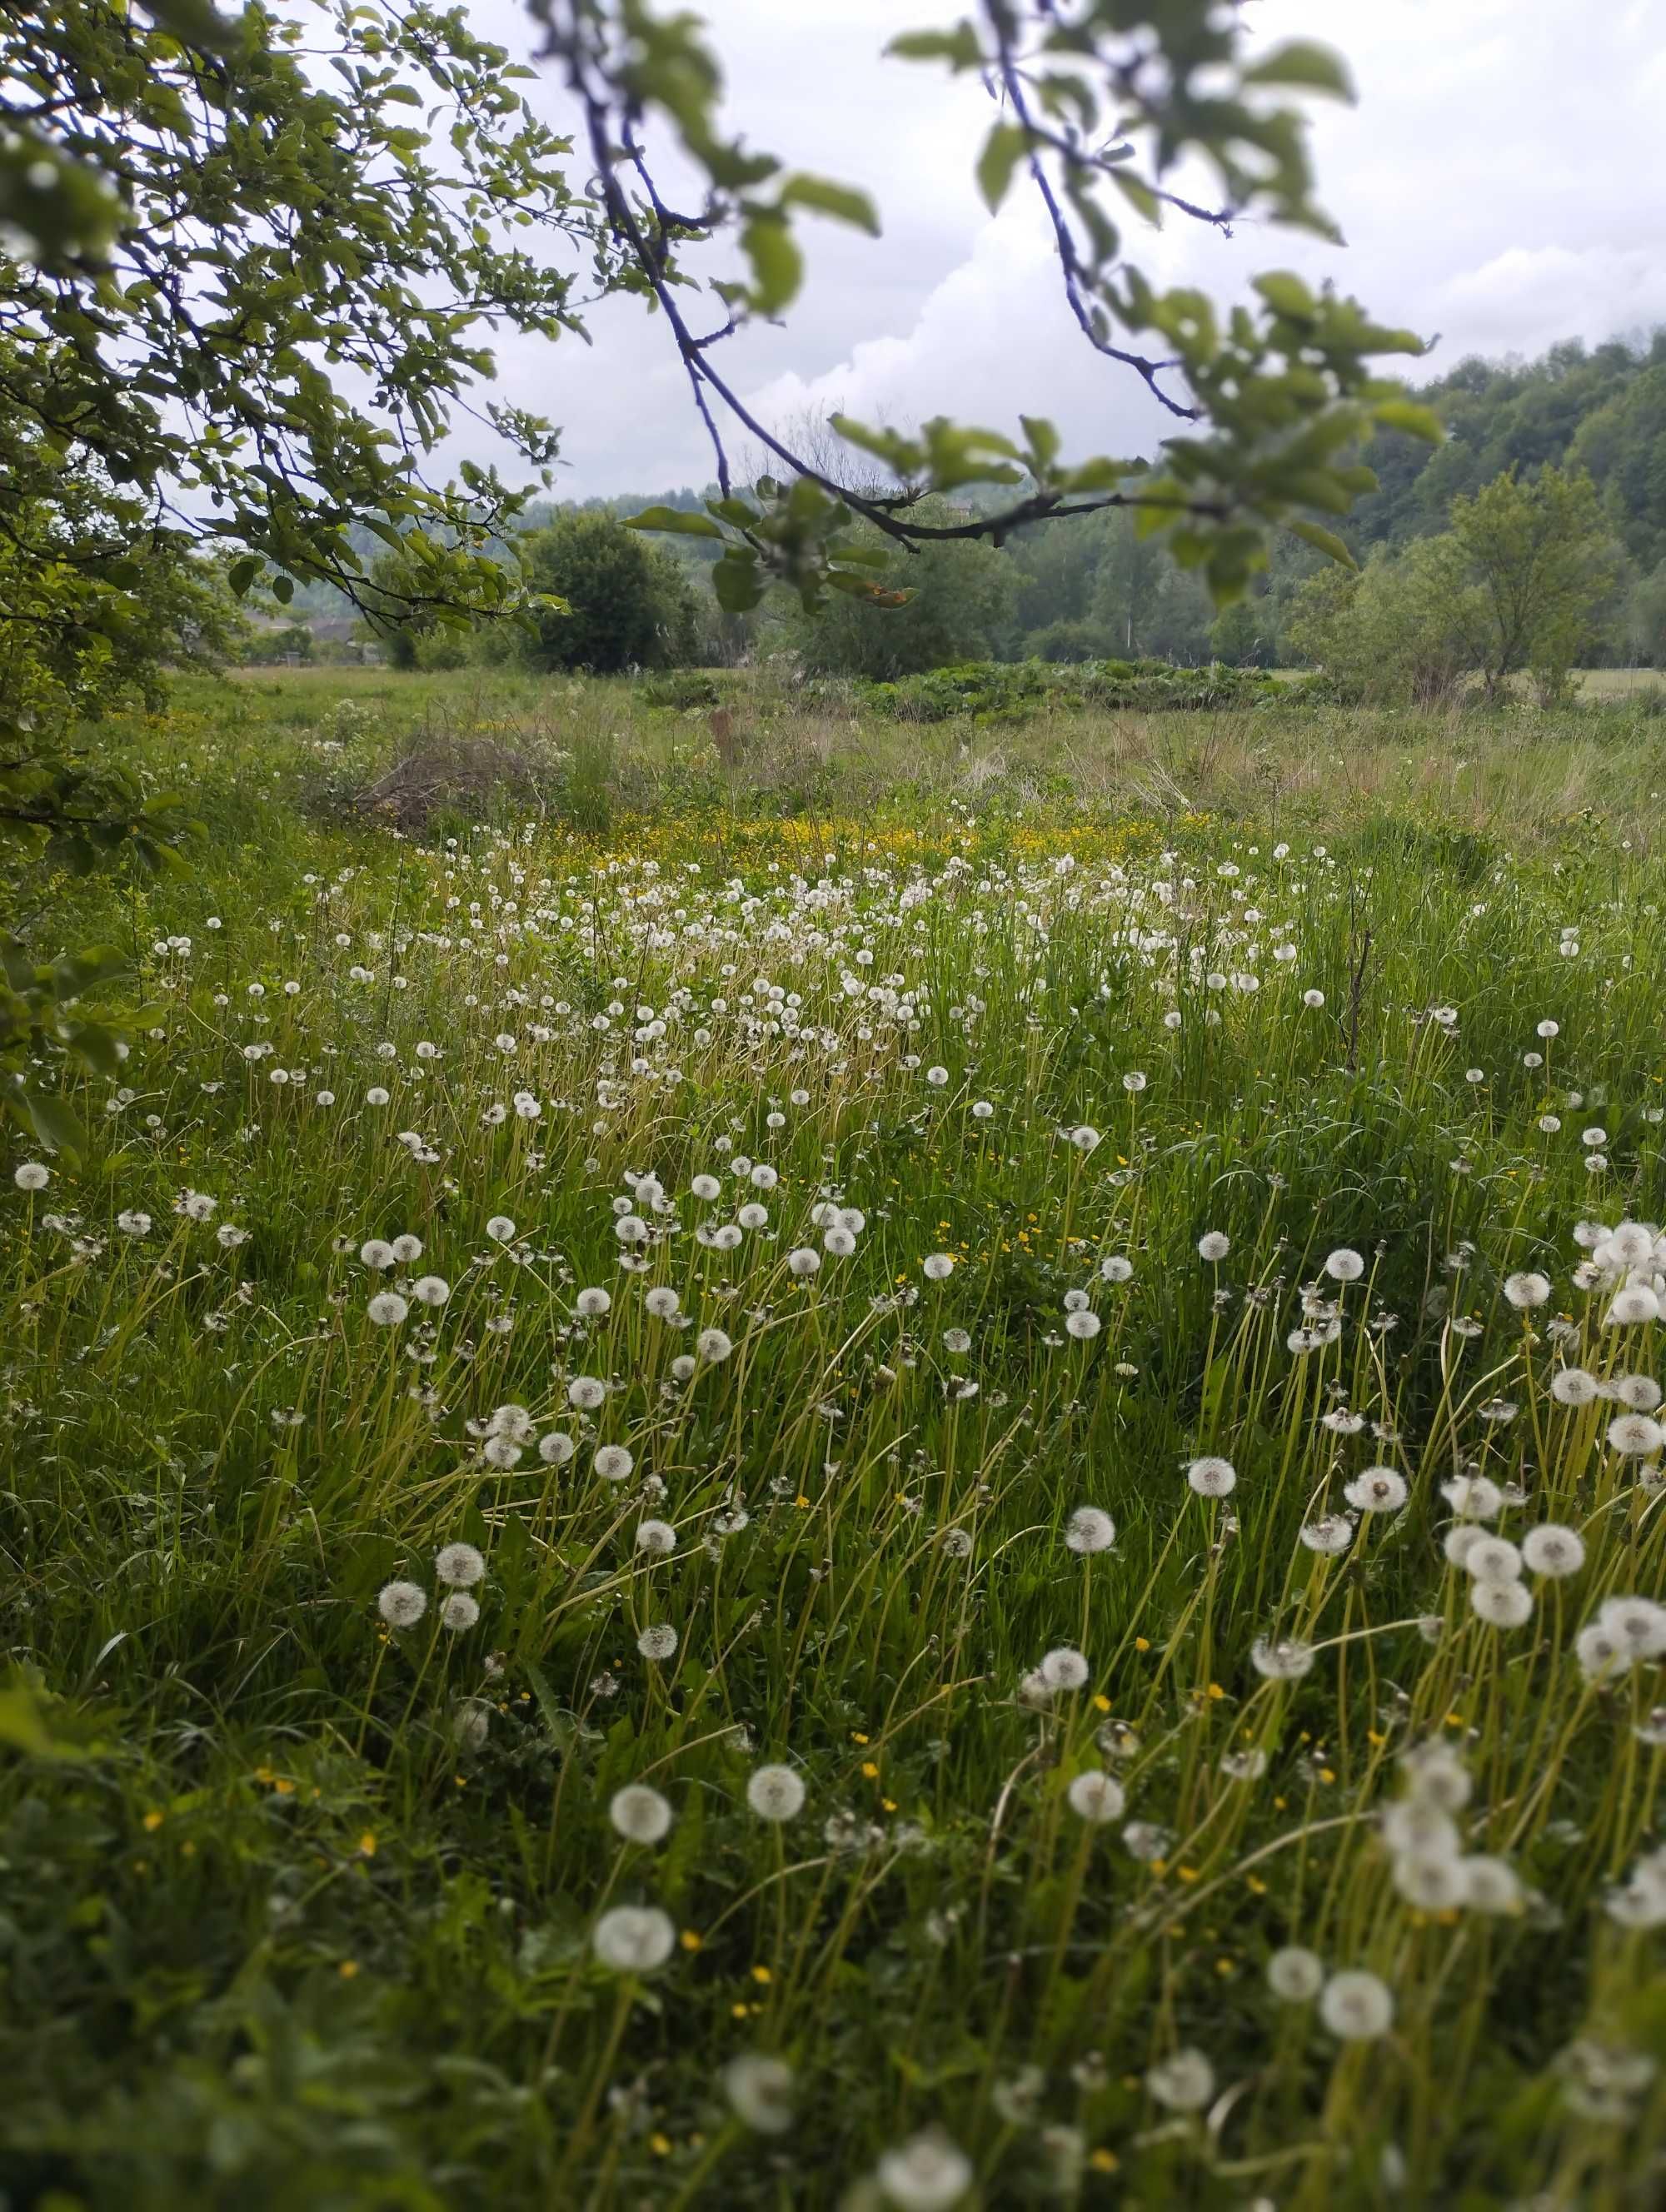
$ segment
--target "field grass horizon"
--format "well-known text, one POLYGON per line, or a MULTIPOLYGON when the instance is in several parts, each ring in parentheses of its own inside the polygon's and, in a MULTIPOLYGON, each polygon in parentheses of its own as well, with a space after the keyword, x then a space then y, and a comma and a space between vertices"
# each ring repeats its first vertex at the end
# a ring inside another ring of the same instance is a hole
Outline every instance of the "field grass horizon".
POLYGON ((132 1046, 117 1073, 69 1086, 89 1139, 76 1158, 9 1134, 0 1191, 8 1448, 0 1919, 10 2096, 0 2182, 18 2208, 841 2207, 841 2212, 1072 2205, 1128 2212, 1647 2212, 1665 2187, 1665 1425, 1664 717, 1640 684, 1566 709, 1389 713, 1315 704, 908 725, 872 713, 854 686, 737 678, 724 720, 632 682, 368 669, 246 671, 116 729, 149 788, 183 790, 204 827, 183 872, 31 879, 33 927, 131 959, 132 1046))

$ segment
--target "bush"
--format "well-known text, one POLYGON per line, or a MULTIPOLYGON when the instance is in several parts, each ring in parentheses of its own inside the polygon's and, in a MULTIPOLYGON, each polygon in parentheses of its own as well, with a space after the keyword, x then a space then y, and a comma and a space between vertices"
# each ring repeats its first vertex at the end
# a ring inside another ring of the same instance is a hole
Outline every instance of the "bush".
MULTIPOLYGON (((1007 556, 986 544, 952 540, 928 543, 911 553, 896 553, 879 581, 912 593, 903 606, 877 606, 860 598, 835 592, 822 607, 807 615, 794 604, 786 623, 793 649, 806 672, 889 681, 982 659, 994 653, 1010 627, 1018 579, 1007 556)), ((927 501, 914 514, 921 523, 952 523, 964 520, 964 513, 940 501, 927 501)), ((880 547, 886 543, 878 532, 865 528, 848 532, 853 541, 880 547)))
POLYGON ((1257 707, 1282 697, 1307 696, 1310 686, 1281 682, 1262 671, 1214 665, 1183 669, 1164 662, 1110 660, 1061 665, 1033 659, 1018 663, 976 663, 934 670, 927 674, 863 687, 863 703, 895 720, 929 723, 964 717, 983 721, 1023 719, 1043 708, 1119 710, 1144 712, 1257 707))
POLYGON ((529 588, 566 602, 566 612, 547 606, 532 611, 522 633, 522 656, 533 668, 614 674, 633 668, 666 668, 684 664, 696 657, 699 612, 694 588, 675 557, 605 513, 575 513, 561 516, 549 527, 526 534, 518 543, 529 588))
POLYGON ((725 694, 714 677, 702 670, 678 670, 648 679, 641 687, 641 697, 649 707, 684 711, 718 706, 725 694))

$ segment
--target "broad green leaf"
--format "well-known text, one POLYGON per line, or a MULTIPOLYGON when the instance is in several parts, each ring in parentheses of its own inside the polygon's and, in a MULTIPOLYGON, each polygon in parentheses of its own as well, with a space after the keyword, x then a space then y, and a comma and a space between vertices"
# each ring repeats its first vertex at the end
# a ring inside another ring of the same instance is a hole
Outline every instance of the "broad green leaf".
POLYGON ((876 238, 880 234, 880 221, 873 200, 865 191, 813 175, 800 173, 789 177, 780 191, 780 204, 783 206, 803 206, 864 231, 876 238))
POLYGON ((635 530, 697 536, 721 540, 724 535, 721 526, 708 514, 657 505, 646 508, 627 519, 626 526, 635 530))
POLYGON ((741 228, 739 242, 753 271, 753 305, 765 316, 776 315, 790 304, 799 292, 803 273, 803 257, 784 218, 772 211, 762 211, 751 216, 741 228))
POLYGON ((1286 526, 1292 532, 1347 568, 1354 569, 1359 565, 1351 550, 1340 537, 1322 526, 1304 518, 1292 518, 1286 526))
POLYGON ((1445 435, 1444 424, 1432 406, 1408 398, 1392 398, 1377 403, 1372 410, 1373 419, 1379 427, 1397 430, 1432 443, 1441 442, 1445 435))
POLYGON ((981 195, 992 213, 998 210, 1009 189, 1016 167, 1027 150, 1027 136, 1019 125, 1000 121, 993 126, 976 166, 976 178, 981 195))
POLYGON ((1326 46, 1306 40, 1294 40, 1282 46, 1242 71, 1241 82, 1246 85, 1287 86, 1331 95, 1351 102, 1356 95, 1348 70, 1341 57, 1326 46))
POLYGON ((43 1092, 33 1085, 26 1085, 19 1095, 30 1122, 43 1146, 77 1159, 85 1151, 86 1135, 77 1117, 61 1097, 43 1092))
POLYGON ((87 1758, 88 1750, 53 1729, 48 1703, 27 1687, 10 1687, 0 1691, 0 1743, 27 1757, 73 1762, 87 1758))
POLYGON ((1301 278, 1290 271, 1274 271, 1254 278, 1252 288, 1276 313, 1298 319, 1310 319, 1315 314, 1317 304, 1310 289, 1301 278))
POLYGON ((884 50, 889 57, 911 60, 944 60, 957 72, 980 68, 986 58, 976 29, 971 22, 964 20, 951 30, 905 33, 893 39, 884 50))

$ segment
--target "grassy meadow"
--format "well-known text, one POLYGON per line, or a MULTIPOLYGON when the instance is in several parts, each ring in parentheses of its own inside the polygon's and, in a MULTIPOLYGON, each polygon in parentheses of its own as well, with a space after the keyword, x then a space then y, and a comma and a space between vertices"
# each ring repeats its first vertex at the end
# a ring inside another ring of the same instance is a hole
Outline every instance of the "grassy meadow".
POLYGON ((198 683, 123 732, 157 786, 186 789, 205 830, 187 874, 21 884, 35 934, 129 948, 143 1012, 119 1080, 76 1086, 92 1143, 76 1164, 8 1134, 0 1193, 4 1687, 0 1690, 0 2195, 10 2211, 760 2208, 1646 2212, 1666 2195, 1666 1855, 1659 1797, 1666 1740, 1666 720, 1637 692, 1568 711, 1422 719, 1316 708, 910 726, 866 719, 848 691, 751 686, 724 721, 631 687, 348 670, 198 683))

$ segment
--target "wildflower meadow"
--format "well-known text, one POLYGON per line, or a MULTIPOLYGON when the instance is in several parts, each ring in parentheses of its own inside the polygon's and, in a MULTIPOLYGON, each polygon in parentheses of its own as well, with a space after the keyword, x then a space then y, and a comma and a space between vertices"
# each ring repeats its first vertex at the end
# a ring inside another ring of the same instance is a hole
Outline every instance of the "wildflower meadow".
MULTIPOLYGON (((1663 723, 1584 721, 1529 809, 1485 794, 1526 757, 1506 729, 1248 715, 1090 787, 1014 733, 904 734, 864 782, 808 740, 801 787, 711 762, 701 719, 672 714, 629 803, 586 812, 570 748, 508 804, 395 821, 337 805, 337 782, 376 714, 272 683, 134 728, 148 780, 182 788, 208 830, 183 872, 54 883, 52 926, 121 945, 138 972, 125 1058, 69 1086, 87 1141, 57 1152, 8 1124, 1 1195, 4 1687, 0 1689, 0 2195, 10 2209, 632 2208, 1223 2207, 1223 2212, 1642 2212, 1666 2197, 1666 1851, 1658 1794, 1666 1744, 1666 869, 1649 827, 1663 723), (1556 802, 1572 759, 1614 805, 1556 802), (1453 757, 1493 745, 1467 803, 1453 757)), ((604 684, 573 687, 569 714, 596 730, 637 711, 604 684)))

